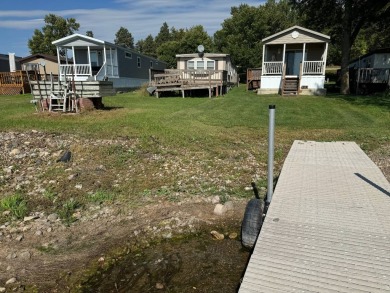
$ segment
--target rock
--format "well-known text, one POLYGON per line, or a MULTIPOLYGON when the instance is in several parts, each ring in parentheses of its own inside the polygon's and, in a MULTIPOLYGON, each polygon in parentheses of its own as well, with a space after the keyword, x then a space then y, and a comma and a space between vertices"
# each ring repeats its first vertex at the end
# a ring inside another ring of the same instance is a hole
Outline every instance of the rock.
POLYGON ((236 239, 238 235, 236 232, 233 232, 229 234, 229 239, 236 239))
POLYGON ((24 239, 23 235, 20 235, 15 238, 17 242, 18 240, 19 242, 22 241, 23 237, 24 239))
POLYGON ((33 220, 39 218, 36 216, 26 216, 28 217, 24 217, 23 221, 25 222, 33 220))
POLYGON ((11 212, 8 210, 5 211, 1 214, 4 216, 9 216, 11 212))
POLYGON ((14 252, 10 253, 10 254, 6 256, 6 259, 13 259, 17 257, 17 256, 15 252, 14 252))
POLYGON ((216 204, 220 203, 220 197, 218 196, 214 196, 211 201, 213 203, 211 204, 216 204))
POLYGON ((83 185, 82 187, 82 184, 79 184, 75 185, 75 188, 78 189, 82 189, 83 185))
POLYGON ((13 148, 9 154, 12 156, 14 156, 20 154, 20 150, 16 148, 14 150, 13 148))
POLYGON ((223 215, 224 213, 225 212, 223 207, 225 207, 221 204, 216 204, 215 208, 214 209, 214 214, 219 215, 223 215))
POLYGON ((19 257, 20 259, 27 260, 31 259, 31 253, 28 251, 23 251, 19 254, 18 258, 19 257))
POLYGON ((158 282, 158 284, 157 282, 155 286, 156 288, 157 289, 161 290, 164 289, 164 284, 158 282))
POLYGON ((78 174, 72 174, 68 176, 68 180, 70 181, 76 178, 77 176, 78 178, 78 174))
POLYGON ((35 235, 39 236, 43 235, 43 232, 41 230, 37 230, 35 233, 35 235))
POLYGON ((65 162, 65 163, 70 161, 71 159, 71 152, 68 150, 64 152, 64 154, 55 162, 65 162))
POLYGON ((224 235, 214 230, 209 233, 212 235, 213 239, 218 240, 222 240, 224 239, 224 235))
POLYGON ((17 281, 15 277, 12 278, 7 281, 6 280, 6 285, 15 283, 17 281))
POLYGON ((224 206, 225 211, 229 211, 234 209, 234 206, 232 201, 229 201, 225 203, 224 206))
POLYGON ((50 214, 47 218, 50 222, 55 222, 58 218, 58 214, 54 213, 50 214))
POLYGON ((224 204, 225 205, 219 204, 217 204, 214 209, 214 214, 219 215, 223 215, 227 212, 234 209, 234 207, 233 202, 229 201, 224 204))
POLYGON ((2 287, 0 287, 0 292, 6 292, 6 288, 2 287))

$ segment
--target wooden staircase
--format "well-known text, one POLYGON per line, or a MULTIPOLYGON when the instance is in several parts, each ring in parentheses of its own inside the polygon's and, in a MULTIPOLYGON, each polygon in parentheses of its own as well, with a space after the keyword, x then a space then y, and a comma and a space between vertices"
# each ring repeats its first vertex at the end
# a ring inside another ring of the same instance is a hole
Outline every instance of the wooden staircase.
POLYGON ((297 77, 289 77, 285 76, 283 80, 282 93, 283 97, 285 95, 298 95, 299 91, 299 78, 297 77))

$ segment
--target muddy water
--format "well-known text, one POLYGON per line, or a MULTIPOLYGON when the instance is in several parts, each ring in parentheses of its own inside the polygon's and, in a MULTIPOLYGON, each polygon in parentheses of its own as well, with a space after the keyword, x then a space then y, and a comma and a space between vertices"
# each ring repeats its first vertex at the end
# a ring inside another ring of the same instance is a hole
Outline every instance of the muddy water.
POLYGON ((96 274, 83 284, 83 292, 202 292, 236 292, 249 257, 249 252, 241 247, 241 242, 237 239, 213 240, 208 232, 203 232, 196 235, 191 235, 185 239, 165 241, 147 248, 136 254, 128 256, 107 270, 96 274))

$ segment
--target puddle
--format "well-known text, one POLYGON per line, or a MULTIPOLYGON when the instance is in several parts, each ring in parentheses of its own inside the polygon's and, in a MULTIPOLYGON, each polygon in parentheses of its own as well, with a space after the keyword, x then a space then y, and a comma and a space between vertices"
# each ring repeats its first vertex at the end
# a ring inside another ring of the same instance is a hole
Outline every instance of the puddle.
POLYGON ((249 252, 242 248, 240 240, 235 239, 213 240, 208 232, 190 236, 186 239, 165 241, 147 248, 135 255, 128 255, 106 271, 99 271, 87 281, 83 283, 81 292, 190 292, 237 292, 238 287, 249 257, 249 252))

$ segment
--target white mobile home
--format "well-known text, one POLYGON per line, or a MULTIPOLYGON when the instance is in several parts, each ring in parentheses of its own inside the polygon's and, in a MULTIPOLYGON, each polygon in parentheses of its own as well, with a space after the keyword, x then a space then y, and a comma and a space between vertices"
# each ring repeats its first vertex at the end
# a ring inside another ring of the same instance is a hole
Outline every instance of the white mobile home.
POLYGON ((149 82, 149 69, 165 70, 167 64, 152 57, 146 56, 131 49, 122 47, 111 43, 94 38, 78 34, 74 34, 52 42, 57 48, 57 55, 59 59, 62 54, 73 63, 67 62, 59 65, 59 73, 60 79, 64 79, 73 75, 75 80, 79 81, 96 80, 96 81, 107 80, 112 81, 114 89, 122 89, 135 88, 149 82))
POLYGON ((331 37, 299 26, 292 27, 263 39, 263 51, 261 81, 261 85, 258 91, 259 94, 279 93, 284 95, 291 94, 326 94, 324 86, 325 80, 325 72, 328 44, 331 37))

